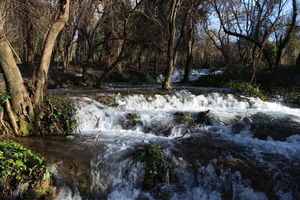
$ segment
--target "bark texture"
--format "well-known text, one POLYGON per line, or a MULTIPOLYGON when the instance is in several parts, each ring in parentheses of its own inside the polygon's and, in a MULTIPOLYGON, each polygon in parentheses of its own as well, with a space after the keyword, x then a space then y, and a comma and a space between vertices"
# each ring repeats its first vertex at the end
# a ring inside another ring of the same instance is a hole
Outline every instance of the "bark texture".
POLYGON ((176 32, 176 21, 177 13, 179 8, 180 2, 180 0, 172 0, 171 5, 169 24, 169 37, 168 41, 167 62, 167 67, 165 76, 165 80, 163 81, 162 88, 164 90, 168 90, 172 89, 171 82, 171 78, 173 70, 175 65, 176 59, 176 46, 175 42, 176 32))
POLYGON ((45 89, 48 73, 51 57, 54 45, 58 35, 64 27, 69 18, 70 0, 60 0, 61 12, 59 16, 55 22, 53 23, 48 32, 47 35, 43 48, 41 60, 38 68, 33 76, 35 91, 34 90, 33 102, 35 106, 39 106, 43 100, 43 93, 45 89))

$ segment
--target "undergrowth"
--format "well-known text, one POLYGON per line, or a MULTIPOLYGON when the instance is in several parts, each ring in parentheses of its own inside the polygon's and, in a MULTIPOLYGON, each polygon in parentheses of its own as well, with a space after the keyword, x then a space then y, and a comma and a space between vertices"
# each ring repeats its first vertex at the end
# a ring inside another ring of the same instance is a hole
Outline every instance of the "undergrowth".
POLYGON ((227 87, 235 89, 239 93, 247 96, 258 97, 264 99, 273 94, 288 94, 294 92, 297 82, 295 78, 295 74, 300 74, 295 67, 285 67, 283 66, 277 69, 273 69, 273 71, 263 68, 258 68, 256 73, 256 77, 254 83, 250 84, 249 82, 252 73, 250 69, 245 67, 241 67, 237 68, 229 67, 224 70, 223 74, 215 75, 209 75, 201 77, 196 81, 192 83, 193 85, 207 87, 227 87))
POLYGON ((73 118, 76 113, 76 109, 75 105, 71 100, 63 99, 56 97, 48 95, 45 96, 45 97, 43 109, 43 115, 41 116, 42 128, 42 133, 45 134, 57 135, 61 134, 66 135, 73 133, 77 125, 77 121, 73 118))
POLYGON ((4 141, 0 142, 0 199, 7 199, 13 196, 20 198, 24 198, 30 196, 34 199, 38 196, 44 195, 48 189, 50 185, 50 174, 46 166, 44 159, 18 143, 9 139, 4 141))

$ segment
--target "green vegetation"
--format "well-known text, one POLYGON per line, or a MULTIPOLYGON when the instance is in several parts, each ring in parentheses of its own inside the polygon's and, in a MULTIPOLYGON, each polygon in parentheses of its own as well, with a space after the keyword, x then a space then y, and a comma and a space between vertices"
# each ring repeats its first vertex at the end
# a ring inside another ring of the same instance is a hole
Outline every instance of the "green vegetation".
POLYGON ((50 174, 46 166, 45 161, 43 158, 35 154, 30 150, 24 147, 18 143, 11 140, 7 140, 0 142, 0 199, 6 199, 15 195, 20 195, 20 198, 36 199, 41 196, 46 195, 50 188, 50 174))
POLYGON ((156 182, 165 182, 166 180, 166 176, 168 169, 165 165, 165 162, 167 158, 164 154, 162 149, 160 145, 157 143, 151 143, 144 145, 140 150, 137 155, 137 159, 146 164, 145 168, 145 172, 143 182, 143 186, 145 189, 149 189, 153 188, 156 184, 156 182))
POLYGON ((127 114, 126 114, 125 118, 126 118, 128 125, 133 125, 135 126, 138 122, 140 120, 140 116, 136 113, 129 113, 127 114))
POLYGON ((43 106, 44 111, 43 115, 41 117, 41 123, 42 133, 45 134, 53 134, 51 135, 63 134, 67 135, 73 133, 77 125, 77 121, 73 118, 76 112, 75 104, 71 101, 66 99, 62 99, 57 97, 47 95, 48 96, 45 96, 44 108, 43 106))
POLYGON ((197 123, 194 119, 189 113, 185 112, 176 112, 175 114, 174 112, 175 120, 179 123, 184 123, 188 126, 198 125, 197 124, 197 123))
POLYGON ((248 82, 233 81, 229 81, 224 84, 225 88, 226 87, 235 89, 237 92, 247 96, 256 97, 258 97, 262 99, 266 99, 266 98, 262 90, 257 86, 253 84, 248 83, 248 82))
POLYGON ((258 69, 256 73, 256 78, 254 83, 250 84, 249 81, 251 78, 251 71, 247 68, 243 67, 239 68, 232 68, 228 67, 223 74, 217 75, 210 75, 199 78, 196 82, 192 83, 197 86, 210 87, 227 87, 235 89, 239 93, 247 96, 258 97, 265 100, 269 96, 275 94, 287 95, 298 90, 295 89, 297 82, 295 79, 295 74, 299 74, 299 70, 294 67, 283 67, 270 71, 264 68, 258 69))

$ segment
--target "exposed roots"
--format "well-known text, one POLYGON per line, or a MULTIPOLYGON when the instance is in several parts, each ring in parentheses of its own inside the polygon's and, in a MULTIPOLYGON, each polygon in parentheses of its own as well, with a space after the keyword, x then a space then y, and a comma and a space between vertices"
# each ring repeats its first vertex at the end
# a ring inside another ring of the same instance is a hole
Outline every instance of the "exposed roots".
POLYGON ((8 129, 3 120, 3 116, 4 112, 2 112, 4 111, 0 112, 0 128, 4 129, 3 130, 3 135, 5 136, 9 134, 9 133, 8 129))
POLYGON ((19 131, 17 130, 19 130, 16 119, 11 108, 11 106, 8 100, 5 101, 6 110, 8 114, 9 119, 12 126, 13 132, 16 135, 18 135, 19 131))

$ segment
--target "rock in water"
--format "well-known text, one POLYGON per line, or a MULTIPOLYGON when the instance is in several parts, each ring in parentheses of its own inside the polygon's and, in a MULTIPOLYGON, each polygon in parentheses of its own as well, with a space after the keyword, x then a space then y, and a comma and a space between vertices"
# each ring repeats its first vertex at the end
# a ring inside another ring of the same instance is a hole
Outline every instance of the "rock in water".
POLYGON ((212 121, 208 114, 209 114, 210 111, 208 110, 204 112, 199 112, 196 117, 196 121, 198 124, 211 125, 212 125, 212 121))

